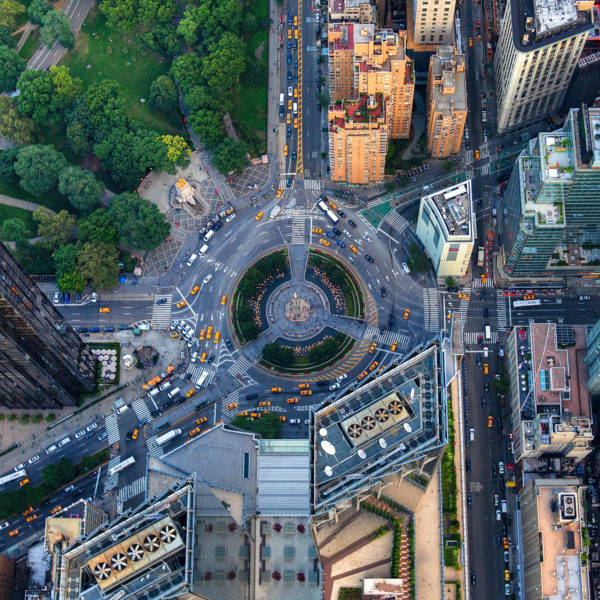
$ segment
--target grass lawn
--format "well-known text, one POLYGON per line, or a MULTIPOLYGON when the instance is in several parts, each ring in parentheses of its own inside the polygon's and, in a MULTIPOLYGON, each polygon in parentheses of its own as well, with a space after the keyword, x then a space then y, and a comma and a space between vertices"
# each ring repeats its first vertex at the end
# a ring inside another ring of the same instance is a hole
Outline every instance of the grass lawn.
POLYGON ((5 220, 13 218, 19 218, 25 223, 30 233, 30 237, 34 237, 36 234, 36 225, 33 220, 31 211, 30 211, 16 207, 0 204, 0 224, 4 223, 5 220))
POLYGON ((64 209, 72 213, 76 212, 70 204, 67 199, 59 195, 56 191, 47 193, 39 197, 35 196, 24 190, 17 184, 8 184, 0 181, 0 194, 42 205, 47 207, 57 212, 64 209))
POLYGON ((30 59, 39 46, 39 29, 32 30, 27 40, 19 53, 20 57, 27 61, 30 59))
POLYGON ((139 40, 140 30, 130 35, 107 29, 105 18, 100 13, 96 6, 90 12, 77 38, 75 49, 67 54, 60 63, 71 68, 72 75, 81 78, 86 87, 101 79, 113 79, 120 83, 127 105, 128 115, 133 119, 143 122, 149 127, 164 133, 184 133, 183 115, 175 111, 168 115, 152 111, 148 98, 151 84, 157 77, 166 73, 170 66, 170 61, 147 49, 139 40), (141 98, 147 100, 142 103, 141 98))

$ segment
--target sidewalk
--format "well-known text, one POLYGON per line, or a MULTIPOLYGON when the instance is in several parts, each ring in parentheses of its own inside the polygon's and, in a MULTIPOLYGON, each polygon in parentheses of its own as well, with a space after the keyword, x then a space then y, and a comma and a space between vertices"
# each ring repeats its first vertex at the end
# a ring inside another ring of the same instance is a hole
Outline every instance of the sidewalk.
POLYGON ((56 214, 52 210, 48 208, 41 205, 23 200, 0 194, 0 204, 17 207, 28 211, 35 212, 39 208, 43 208, 53 214, 56 214))

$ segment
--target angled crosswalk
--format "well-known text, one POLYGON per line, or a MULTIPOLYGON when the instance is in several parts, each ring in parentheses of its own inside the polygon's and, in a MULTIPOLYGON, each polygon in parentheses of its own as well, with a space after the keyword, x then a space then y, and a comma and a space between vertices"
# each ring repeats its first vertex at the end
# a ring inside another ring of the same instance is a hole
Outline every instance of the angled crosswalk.
POLYGON ((497 303, 497 313, 498 329, 506 329, 509 327, 507 313, 507 298, 498 294, 496 299, 497 303))
POLYGON ((235 361, 234 365, 231 366, 228 370, 229 374, 234 377, 238 375, 244 374, 253 366, 251 362, 241 354, 235 361))
POLYGON ((481 164, 480 171, 481 175, 486 175, 490 173, 490 164, 489 162, 482 165, 481 164))
POLYGON ((211 368, 207 368, 202 365, 202 363, 191 363, 188 367, 186 373, 191 373, 192 375, 190 382, 194 384, 198 381, 203 372, 207 372, 208 374, 204 381, 202 385, 208 387, 215 377, 217 373, 215 369, 211 368))
POLYGON ((462 322, 465 323, 467 318, 468 309, 471 290, 468 286, 462 292, 469 297, 460 299, 459 312, 462 318, 462 322))
POLYGON ((231 422, 236 415, 241 410, 237 407, 230 409, 226 409, 227 406, 234 403, 237 403, 239 399, 239 390, 235 390, 221 401, 221 419, 226 423, 231 422))
POLYGON ((423 301, 424 311, 425 331, 429 333, 439 333, 440 328, 439 319, 439 296, 437 288, 423 288, 423 301))
POLYGON ((498 341, 498 331, 491 331, 491 340, 484 340, 484 331, 481 332, 464 332, 464 338, 465 344, 470 345, 477 344, 478 337, 481 336, 482 341, 482 345, 491 344, 496 344, 498 341))
POLYGON ((154 300, 151 324, 151 329, 167 329, 171 323, 172 301, 172 295, 157 295, 154 296, 154 300), (166 300, 165 302, 159 304, 159 300, 166 300))
POLYGON ((118 501, 124 503, 130 499, 143 493, 145 493, 146 485, 146 477, 142 476, 124 487, 120 488, 118 492, 118 501))
POLYGON ((151 455, 160 458, 164 455, 164 451, 161 446, 156 443, 156 436, 147 439, 146 443, 148 452, 151 455))
POLYGON ((320 190, 321 188, 321 181, 319 180, 309 179, 305 179, 304 182, 304 189, 307 190, 320 190))
POLYGON ((151 422, 152 418, 149 410, 144 399, 142 398, 138 398, 131 404, 139 420, 141 421, 145 420, 147 422, 151 422))
POLYGON ((118 473, 111 475, 109 474, 111 469, 120 463, 120 456, 117 456, 110 459, 108 466, 107 475, 104 484, 104 493, 116 488, 118 481, 118 473))
POLYGON ((409 223, 401 214, 400 216, 395 210, 391 210, 386 216, 382 223, 385 222, 392 226, 400 235, 409 225, 409 223))
POLYGON ((380 346, 391 346, 395 340, 397 343, 399 349, 407 349, 410 343, 410 338, 408 335, 397 333, 390 331, 384 331, 383 333, 379 333, 378 327, 372 325, 367 328, 364 335, 364 340, 375 341, 380 346))
POLYGON ((110 413, 105 419, 106 430, 108 434, 108 441, 109 445, 119 442, 120 438, 118 425, 118 421, 117 417, 115 413, 110 413))

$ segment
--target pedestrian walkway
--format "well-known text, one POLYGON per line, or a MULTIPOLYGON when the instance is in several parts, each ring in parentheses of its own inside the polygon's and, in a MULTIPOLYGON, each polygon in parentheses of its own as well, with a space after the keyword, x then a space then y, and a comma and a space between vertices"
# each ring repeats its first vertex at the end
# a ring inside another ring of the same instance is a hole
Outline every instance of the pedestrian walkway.
POLYGON ((291 245, 305 245, 306 225, 306 217, 303 210, 301 216, 294 216, 292 222, 292 226, 291 245))
MULTIPOLYGON (((0 193, 0 204, 3 204, 16 207, 33 212, 42 206, 41 205, 4 195, 0 193)), ((55 214, 53 210, 43 207, 47 211, 52 214, 55 214)))
POLYGON ((385 331, 380 334, 377 326, 370 326, 365 330, 364 338, 376 342, 378 346, 387 345, 391 347, 393 342, 397 342, 399 348, 407 349, 411 343, 411 339, 408 335, 397 333, 390 331, 385 331))
POLYGON ((423 288, 423 302, 424 310, 425 332, 438 334, 440 329, 439 316, 439 294, 437 288, 423 288))
POLYGON ((305 246, 291 245, 289 248, 289 257, 292 281, 304 281, 307 261, 308 254, 305 246))
POLYGON ((153 419, 148 408, 146 402, 143 398, 137 398, 132 404, 132 406, 139 420, 140 421, 144 421, 149 422, 153 419))
POLYGON ((462 318, 462 323, 466 323, 471 290, 468 287, 463 290, 463 293, 468 297, 460 299, 459 312, 462 318))
POLYGON ((228 369, 228 373, 233 377, 244 374, 253 366, 251 362, 242 355, 240 355, 236 360, 234 364, 228 369))
POLYGON ((480 174, 483 175, 488 175, 490 172, 490 163, 484 163, 480 168, 480 174))
POLYGON ((472 287, 475 288, 479 288, 484 287, 493 288, 494 284, 493 280, 490 276, 489 278, 486 278, 486 282, 484 286, 482 283, 480 278, 477 278, 472 281, 472 287))
POLYGON ((507 312, 507 298, 498 294, 496 299, 497 305, 497 320, 499 329, 508 329, 509 327, 507 312))
POLYGON ((120 439, 117 415, 113 412, 106 416, 105 420, 106 430, 108 434, 108 444, 111 445, 119 442, 120 439))
POLYGON ((464 333, 464 338, 465 344, 469 345, 473 345, 477 344, 478 338, 480 336, 484 345, 490 343, 495 345, 498 341, 498 331, 491 331, 491 340, 484 340, 484 332, 474 332, 470 331, 464 333))
POLYGON ((124 503, 128 501, 128 500, 145 492, 146 486, 146 479, 145 475, 140 477, 124 487, 120 488, 118 491, 118 502, 124 503))
POLYGON ((221 419, 226 423, 230 423, 240 410, 238 407, 233 408, 229 410, 225 407, 231 404, 238 403, 239 399, 239 390, 235 390, 222 400, 221 405, 221 419))
POLYGON ((172 295, 157 295, 154 296, 153 314, 152 312, 151 327, 153 329, 167 329, 170 325, 172 317, 172 295), (159 300, 166 299, 166 302, 159 304, 159 300))
POLYGON ((319 180, 311 179, 308 179, 304 180, 304 189, 307 190, 321 190, 321 181, 319 180))
POLYGON ((199 379, 202 374, 207 371, 208 375, 203 383, 203 386, 208 387, 215 377, 217 373, 215 369, 210 368, 210 369, 202 367, 201 364, 193 363, 189 363, 186 373, 192 373, 191 383, 195 384, 199 379))
POLYGON ((120 456, 116 456, 111 459, 108 464, 107 475, 104 484, 104 494, 108 493, 107 492, 116 488, 118 483, 118 472, 111 475, 110 470, 114 467, 120 464, 120 456))
POLYGON ((386 215, 385 219, 381 222, 379 227, 381 228, 381 224, 384 222, 388 223, 394 229, 400 234, 409 227, 409 223, 403 216, 398 214, 396 210, 392 210, 386 215))
POLYGON ((164 456, 164 451, 161 446, 156 443, 156 436, 153 436, 146 441, 147 449, 149 454, 157 458, 160 458, 164 456))

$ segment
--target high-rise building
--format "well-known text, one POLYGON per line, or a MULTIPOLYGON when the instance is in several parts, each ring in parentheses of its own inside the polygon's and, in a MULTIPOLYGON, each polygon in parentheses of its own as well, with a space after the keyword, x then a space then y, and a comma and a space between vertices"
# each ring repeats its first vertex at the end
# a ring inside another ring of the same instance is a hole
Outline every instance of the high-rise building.
POLYGON ((416 45, 427 46, 442 44, 447 44, 453 42, 453 29, 455 6, 455 0, 412 0, 411 4, 412 16, 413 40, 416 45))
POLYGON ((591 16, 592 2, 587 0, 579 2, 572 0, 510 0, 506 5, 494 61, 497 102, 497 129, 501 132, 541 120, 556 111, 560 107, 588 34, 593 27, 591 16))
POLYGON ((428 151, 434 158, 441 159, 446 158, 460 151, 467 115, 467 96, 465 62, 464 55, 458 54, 454 46, 450 45, 438 46, 437 53, 431 56, 429 67, 427 87, 427 137, 428 151))
POLYGON ((581 600, 589 600, 589 573, 582 555, 584 543, 581 525, 585 521, 584 512, 585 490, 582 480, 574 477, 565 478, 537 479, 529 480, 520 493, 521 542, 520 546, 523 574, 523 597, 532 600, 577 598, 581 600))
POLYGON ((471 179, 467 181, 436 192, 422 198, 419 211, 416 234, 431 259, 438 278, 453 277, 464 277, 468 270, 470 259, 475 245, 476 233, 475 211, 473 209, 471 185, 471 179))
POLYGON ((78 393, 92 391, 95 372, 95 359, 81 339, 17 262, 8 249, 0 243, 0 404, 10 408, 58 408, 62 406, 75 405, 78 393))
POLYGON ((371 96, 363 96, 355 101, 340 102, 332 105, 329 111, 329 138, 330 174, 332 181, 354 184, 365 184, 382 180, 384 176, 386 154, 388 145, 389 129, 385 115, 385 104, 380 94, 371 96))
POLYGON ((507 341, 506 360, 510 385, 511 429, 513 433, 513 451, 517 461, 532 459, 559 458, 564 460, 560 470, 566 472, 591 452, 593 437, 591 422, 591 398, 587 386, 586 368, 580 357, 586 346, 585 328, 549 323, 536 323, 526 327, 514 327, 507 341))
POLYGON ((585 361, 588 367, 589 373, 587 385, 591 393, 595 395, 600 393, 600 320, 598 320, 590 330, 587 335, 587 351, 585 361))
POLYGON ((600 136, 600 109, 583 107, 571 110, 562 128, 551 133, 541 132, 519 156, 506 190, 503 213, 504 225, 503 241, 505 250, 504 269, 510 276, 525 276, 556 273, 571 268, 582 269, 592 260, 590 253, 583 245, 600 243, 600 203, 597 198, 600 187, 600 136))
POLYGON ((351 21, 362 24, 367 24, 374 23, 376 18, 376 6, 367 0, 331 0, 328 5, 330 21, 351 21))
MULTIPOLYGON (((600 51, 597 51, 580 58, 578 62, 566 94, 561 108, 561 112, 566 113, 572 108, 576 108, 580 107, 582 103, 592 107, 600 92, 600 51)), ((595 5, 595 12, 598 7, 595 5)))

